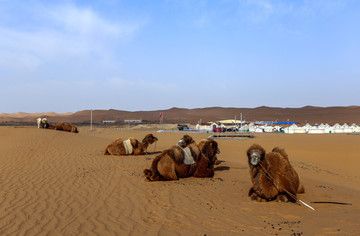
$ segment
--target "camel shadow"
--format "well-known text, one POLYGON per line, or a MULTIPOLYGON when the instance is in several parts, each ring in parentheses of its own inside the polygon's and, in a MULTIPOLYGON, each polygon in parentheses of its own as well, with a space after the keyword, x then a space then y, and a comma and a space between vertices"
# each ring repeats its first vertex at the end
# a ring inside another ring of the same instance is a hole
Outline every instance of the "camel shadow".
POLYGON ((228 166, 219 166, 215 168, 214 167, 214 171, 221 171, 230 170, 230 167, 228 166))
POLYGON ((163 153, 160 151, 156 151, 154 152, 146 152, 146 155, 151 155, 163 153))

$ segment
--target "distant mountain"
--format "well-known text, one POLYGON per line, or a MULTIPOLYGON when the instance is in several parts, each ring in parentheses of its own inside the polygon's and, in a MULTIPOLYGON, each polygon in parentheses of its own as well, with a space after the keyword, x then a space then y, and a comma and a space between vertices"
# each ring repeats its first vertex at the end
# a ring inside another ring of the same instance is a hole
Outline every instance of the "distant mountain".
MULTIPOLYGON (((236 117, 239 121, 241 112, 243 120, 250 121, 260 120, 265 121, 295 121, 304 124, 308 122, 312 124, 319 123, 327 123, 331 124, 338 123, 355 123, 360 124, 360 106, 354 106, 342 107, 338 106, 330 107, 321 107, 307 106, 300 108, 285 108, 260 106, 256 108, 233 108, 213 107, 189 109, 175 107, 165 110, 143 111, 137 111, 133 112, 113 109, 107 110, 93 110, 93 123, 99 123, 105 120, 114 120, 119 123, 121 123, 128 119, 139 119, 148 121, 151 123, 159 123, 160 113, 163 113, 163 123, 184 123, 197 124, 200 120, 203 122, 215 121, 227 119, 233 119, 236 117)), ((24 113, 20 112, 11 114, 4 113, 0 114, 0 123, 5 124, 11 122, 34 123, 37 117, 47 117, 50 123, 54 123, 62 121, 76 123, 90 123, 90 110, 84 110, 73 113, 60 114, 51 112, 45 113, 24 113)))

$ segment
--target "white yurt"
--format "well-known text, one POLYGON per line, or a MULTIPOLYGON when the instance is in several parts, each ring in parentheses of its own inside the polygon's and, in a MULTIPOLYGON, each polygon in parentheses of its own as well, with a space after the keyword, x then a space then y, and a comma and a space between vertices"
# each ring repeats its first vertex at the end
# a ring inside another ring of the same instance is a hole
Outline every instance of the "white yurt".
POLYGON ((264 131, 264 126, 255 126, 255 128, 254 132, 257 133, 263 133, 264 131))
POLYGON ((346 123, 345 123, 342 125, 343 133, 352 133, 353 132, 351 127, 346 123))
POLYGON ((333 127, 328 124, 325 124, 324 129, 325 129, 325 133, 333 133, 333 127))
POLYGON ((341 125, 338 123, 337 123, 332 127, 333 129, 333 133, 343 133, 343 129, 341 125))
POLYGON ((241 132, 245 132, 249 130, 249 125, 248 124, 244 124, 240 126, 239 127, 239 131, 241 132))
POLYGON ((352 128, 352 132, 360 132, 360 127, 354 123, 350 126, 352 128))
POLYGON ((293 124, 293 125, 286 127, 283 129, 285 133, 289 134, 293 134, 296 132, 294 131, 297 127, 297 125, 293 124))
POLYGON ((311 134, 324 134, 325 132, 325 128, 318 128, 315 127, 308 129, 308 133, 311 134))
POLYGON ((263 128, 264 132, 269 133, 274 132, 274 127, 270 126, 264 126, 263 128))

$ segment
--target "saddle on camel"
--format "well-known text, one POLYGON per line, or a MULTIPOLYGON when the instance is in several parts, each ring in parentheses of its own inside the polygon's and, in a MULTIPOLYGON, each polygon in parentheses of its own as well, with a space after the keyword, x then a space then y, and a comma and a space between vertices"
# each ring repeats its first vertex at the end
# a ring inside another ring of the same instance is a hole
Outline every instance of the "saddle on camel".
POLYGON ((158 140, 156 137, 151 134, 147 134, 144 138, 141 143, 136 139, 132 137, 126 140, 119 138, 114 141, 107 146, 104 151, 104 155, 119 155, 117 156, 124 155, 146 155, 148 146, 158 140))

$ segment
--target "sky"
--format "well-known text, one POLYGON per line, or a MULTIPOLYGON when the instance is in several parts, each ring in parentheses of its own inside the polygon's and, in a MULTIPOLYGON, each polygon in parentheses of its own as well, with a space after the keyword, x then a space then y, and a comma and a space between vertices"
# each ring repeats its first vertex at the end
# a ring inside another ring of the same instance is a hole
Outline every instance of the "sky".
POLYGON ((182 108, 225 107, 251 108, 261 106, 281 107, 326 106, 341 106, 360 105, 360 1, 354 0, 130 0, 72 0, 66 1, 38 0, 0 0, 0 113, 31 112, 73 112, 90 109, 114 109, 131 111, 168 109, 174 107, 182 108))

